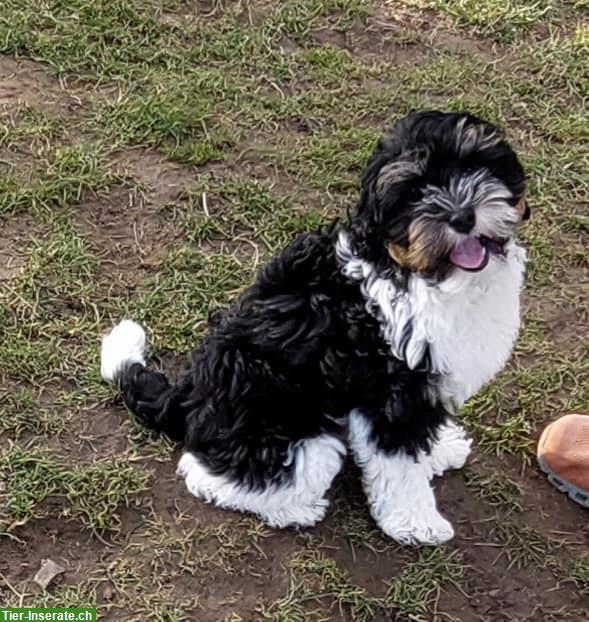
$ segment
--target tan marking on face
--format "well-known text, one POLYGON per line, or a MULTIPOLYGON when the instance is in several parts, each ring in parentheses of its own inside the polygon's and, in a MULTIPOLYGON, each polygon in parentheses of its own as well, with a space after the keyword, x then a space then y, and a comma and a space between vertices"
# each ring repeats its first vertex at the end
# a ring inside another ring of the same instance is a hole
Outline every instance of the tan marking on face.
POLYGON ((523 218, 526 208, 526 200, 525 195, 522 195, 522 196, 515 206, 515 208, 519 214, 521 219, 522 218, 523 218))
POLYGON ((399 265, 414 271, 426 271, 428 265, 427 248, 427 244, 423 236, 412 236, 408 249, 398 244, 391 243, 387 244, 387 250, 391 258, 399 265))
POLYGON ((413 222, 409 229, 409 243, 406 260, 406 266, 412 270, 424 274, 431 274, 435 272, 451 251, 451 241, 445 238, 440 229, 439 224, 427 221, 413 222))
POLYGON ((397 263, 402 266, 406 266, 407 260, 407 249, 400 245, 392 243, 388 243, 386 247, 389 254, 392 259, 397 263))
POLYGON ((428 241, 428 236, 421 235, 410 241, 407 258, 407 265, 414 271, 424 273, 431 271, 433 258, 431 255, 432 248, 428 241))

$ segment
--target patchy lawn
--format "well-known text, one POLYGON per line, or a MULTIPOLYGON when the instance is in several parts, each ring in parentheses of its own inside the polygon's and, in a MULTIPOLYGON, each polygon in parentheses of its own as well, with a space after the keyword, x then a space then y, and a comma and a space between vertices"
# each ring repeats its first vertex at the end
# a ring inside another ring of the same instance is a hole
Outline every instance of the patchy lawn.
POLYGON ((309 620, 579 621, 589 619, 589 557, 587 513, 550 487, 533 463, 534 446, 542 427, 558 413, 589 408, 589 121, 589 6, 586 0, 398 0, 291 0, 254 2, 223 0, 3 0, 0 16, 0 392, 0 605, 98 606, 100 620, 298 621, 309 620), (258 265, 299 231, 311 229, 354 204, 362 165, 381 129, 412 108, 468 109, 500 124, 521 153, 530 177, 531 220, 522 233, 530 256, 522 333, 509 367, 463 410, 478 445, 467 468, 435 482, 440 506, 458 528, 455 540, 443 548, 404 549, 383 538, 369 517, 353 465, 338 479, 328 520, 311 530, 274 532, 252 518, 211 508, 191 497, 173 473, 178 452, 163 439, 153 439, 135 425, 98 373, 99 338, 117 319, 130 314, 153 331, 153 354, 166 369, 179 369, 212 310, 229 302, 251 279, 258 265), (68 569, 42 594, 30 579, 47 556, 68 569))

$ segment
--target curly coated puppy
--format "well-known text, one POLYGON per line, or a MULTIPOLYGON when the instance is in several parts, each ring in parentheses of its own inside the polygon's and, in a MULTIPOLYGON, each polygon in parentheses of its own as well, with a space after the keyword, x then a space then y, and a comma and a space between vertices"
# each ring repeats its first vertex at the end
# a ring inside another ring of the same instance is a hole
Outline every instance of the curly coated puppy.
POLYGON ((384 532, 399 542, 438 544, 454 536, 451 524, 438 512, 431 483, 433 476, 464 464, 472 443, 453 419, 459 408, 505 365, 518 332, 526 252, 515 241, 516 228, 530 213, 524 198, 525 174, 515 154, 496 127, 468 113, 412 112, 382 137, 367 164, 357 207, 345 221, 298 237, 260 271, 255 282, 227 309, 211 320, 209 330, 193 352, 191 371, 177 384, 145 366, 145 332, 135 323, 126 319, 103 338, 102 376, 120 387, 126 405, 142 423, 181 442, 185 450, 177 468, 191 493, 220 507, 255 513, 271 526, 311 526, 324 517, 328 506, 327 492, 341 468, 348 446, 360 467, 372 515, 384 532))

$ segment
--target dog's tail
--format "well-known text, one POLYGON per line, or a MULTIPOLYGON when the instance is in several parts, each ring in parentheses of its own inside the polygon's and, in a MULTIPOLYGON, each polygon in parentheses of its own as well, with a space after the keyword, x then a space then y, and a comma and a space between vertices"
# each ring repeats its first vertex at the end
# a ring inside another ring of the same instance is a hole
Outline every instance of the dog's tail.
POLYGON ((144 426, 153 430, 164 433, 174 440, 182 441, 185 435, 186 421, 186 414, 180 406, 182 392, 177 385, 172 385, 163 374, 147 369, 144 356, 146 344, 146 334, 140 325, 130 320, 123 320, 103 337, 101 355, 101 375, 107 381, 115 384, 120 388, 124 402, 129 409, 144 426))

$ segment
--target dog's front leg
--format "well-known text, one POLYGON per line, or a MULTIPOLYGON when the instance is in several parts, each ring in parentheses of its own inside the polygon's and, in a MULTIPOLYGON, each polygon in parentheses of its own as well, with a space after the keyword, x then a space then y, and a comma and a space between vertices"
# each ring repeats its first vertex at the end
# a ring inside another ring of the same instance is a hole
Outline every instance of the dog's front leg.
POLYGON ((472 440, 467 435, 466 431, 451 419, 437 429, 437 439, 432 445, 430 453, 420 452, 419 461, 429 461, 432 469, 432 475, 441 476, 445 471, 462 468, 466 462, 471 450, 472 440))
POLYGON ((437 510, 435 497, 430 482, 434 473, 432 462, 422 451, 415 457, 400 449, 389 453, 380 449, 371 437, 371 421, 356 410, 350 414, 349 427, 349 441, 356 461, 362 470, 364 488, 367 496, 372 516, 383 531, 389 536, 401 544, 425 544, 434 545, 442 543, 452 538, 454 534, 452 526, 437 510))

